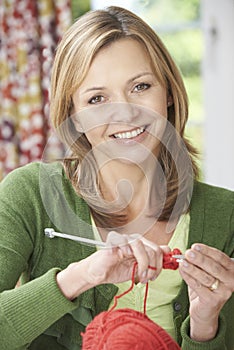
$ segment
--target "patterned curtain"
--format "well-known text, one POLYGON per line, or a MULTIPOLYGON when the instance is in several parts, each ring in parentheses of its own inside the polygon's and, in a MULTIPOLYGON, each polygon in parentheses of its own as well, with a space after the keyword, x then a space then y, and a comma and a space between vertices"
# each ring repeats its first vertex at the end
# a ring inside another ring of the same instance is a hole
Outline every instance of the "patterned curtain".
POLYGON ((40 159, 45 156, 44 152, 46 148, 46 158, 52 160, 63 156, 63 148, 53 133, 49 123, 49 112, 48 95, 51 67, 56 46, 62 34, 70 25, 72 21, 70 0, 0 0, 0 180, 9 172, 15 168, 40 159))

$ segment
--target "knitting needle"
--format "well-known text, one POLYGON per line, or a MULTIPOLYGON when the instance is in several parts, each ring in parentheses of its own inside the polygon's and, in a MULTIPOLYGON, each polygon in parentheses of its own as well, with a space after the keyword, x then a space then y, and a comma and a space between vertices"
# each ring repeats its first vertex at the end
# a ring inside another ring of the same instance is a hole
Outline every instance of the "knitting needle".
MULTIPOLYGON (((172 257, 176 259, 178 262, 182 262, 185 258, 185 256, 183 255, 173 255, 172 257)), ((231 258, 232 261, 234 261, 234 258, 231 258)))
POLYGON ((106 243, 104 242, 86 238, 72 235, 67 234, 54 231, 54 229, 50 228, 46 228, 44 231, 45 235, 50 238, 59 237, 76 241, 83 243, 84 243, 95 246, 103 247, 107 247, 106 243))

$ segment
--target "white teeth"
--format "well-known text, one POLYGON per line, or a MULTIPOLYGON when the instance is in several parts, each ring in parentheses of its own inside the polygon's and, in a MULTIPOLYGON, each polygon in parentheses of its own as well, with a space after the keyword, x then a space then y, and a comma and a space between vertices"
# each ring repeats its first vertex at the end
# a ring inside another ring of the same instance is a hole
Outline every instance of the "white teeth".
POLYGON ((137 129, 134 129, 136 130, 120 133, 119 133, 112 135, 116 138, 127 139, 135 137, 140 134, 145 130, 143 129, 145 128, 141 127, 137 129))

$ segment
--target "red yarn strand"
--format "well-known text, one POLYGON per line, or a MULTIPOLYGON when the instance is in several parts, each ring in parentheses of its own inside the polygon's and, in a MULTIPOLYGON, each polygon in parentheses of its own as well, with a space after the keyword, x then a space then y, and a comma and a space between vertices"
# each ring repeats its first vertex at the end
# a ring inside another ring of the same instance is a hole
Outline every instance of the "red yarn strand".
MULTIPOLYGON (((163 268, 166 269, 170 269, 174 270, 178 269, 179 265, 179 264, 175 258, 173 258, 173 255, 177 255, 182 253, 181 252, 178 248, 174 248, 171 252, 163 254, 163 268)), ((137 262, 135 262, 133 266, 132 274, 131 279, 132 283, 130 287, 120 295, 114 297, 114 302, 113 306, 109 309, 109 313, 110 312, 116 308, 118 301, 118 299, 127 294, 134 288, 135 279, 135 275, 137 266, 137 262)), ((143 308, 145 316, 146 314, 146 307, 148 292, 148 287, 149 289, 148 282, 146 284, 144 300, 143 308)), ((149 265, 148 268, 156 271, 157 269, 158 268, 149 265)))
MULTIPOLYGON (((149 286, 147 281, 145 291, 144 302, 143 307, 144 305, 144 310, 143 312, 146 316, 146 307, 148 292, 148 288, 149 286)), ((148 266, 148 268, 156 271, 157 269, 156 267, 148 266)))
POLYGON ((146 307, 148 292, 148 283, 147 281, 145 289, 144 304, 144 309, 143 312, 145 316, 146 314, 146 307))
POLYGON ((133 266, 131 281, 132 279, 132 283, 129 289, 126 290, 126 291, 119 295, 114 297, 114 305, 109 309, 109 313, 110 312, 115 309, 116 305, 117 307, 117 302, 119 298, 120 298, 128 293, 133 289, 135 280, 135 274, 137 266, 137 262, 135 262, 133 266))

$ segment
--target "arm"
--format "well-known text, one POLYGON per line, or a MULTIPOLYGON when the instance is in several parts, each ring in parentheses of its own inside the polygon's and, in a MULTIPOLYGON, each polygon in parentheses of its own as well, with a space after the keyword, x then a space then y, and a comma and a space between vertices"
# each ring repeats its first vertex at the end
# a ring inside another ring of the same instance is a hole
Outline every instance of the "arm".
POLYGON ((0 207, 0 292, 0 331, 1 345, 7 350, 16 349, 27 345, 47 329, 51 325, 65 314, 79 307, 79 295, 94 286, 105 283, 115 283, 126 280, 131 279, 133 262, 138 261, 138 276, 142 282, 156 277, 160 272, 162 261, 162 249, 154 245, 145 246, 143 239, 128 247, 116 248, 99 251, 78 262, 70 264, 63 270, 56 268, 50 269, 40 276, 16 289, 14 287, 22 272, 33 269, 37 261, 32 262, 35 250, 39 249, 37 243, 38 235, 43 234, 43 228, 47 226, 42 218, 44 214, 41 207, 37 204, 39 196, 38 189, 33 188, 34 184, 30 182, 32 174, 27 179, 20 169, 19 173, 13 174, 0 185, 0 194, 1 198, 0 207), (158 271, 148 270, 148 265, 157 266, 158 271))
POLYGON ((56 275, 58 271, 56 268, 49 271, 42 276, 18 288, 4 291, 0 295, 0 330, 1 346, 6 350, 17 349, 30 343, 43 332, 52 324, 68 312, 73 310, 78 307, 78 303, 73 303, 67 300, 62 294, 56 283, 56 275))
POLYGON ((224 317, 221 312, 219 319, 219 323, 218 330, 214 338, 206 342, 202 342, 196 341, 190 338, 190 317, 187 317, 187 318, 184 322, 181 329, 182 339, 183 339, 181 347, 182 350, 207 350, 208 348, 214 350, 226 350, 228 349, 226 345, 225 346, 226 326, 226 322, 225 317, 224 317))
POLYGON ((33 204, 33 195, 38 195, 30 186, 30 180, 24 177, 21 170, 20 175, 12 174, 0 184, 0 195, 1 199, 0 204, 0 331, 1 347, 7 350, 16 349, 25 346, 66 313, 74 309, 78 306, 78 300, 72 303, 65 298, 58 287, 56 280, 56 276, 60 269, 55 268, 50 270, 40 277, 18 288, 14 288, 22 272, 27 271, 34 267, 31 261, 36 246, 35 242, 36 238, 34 235, 36 223, 35 209, 33 204))
POLYGON ((191 344, 199 344, 199 348, 203 349, 208 344, 211 349, 225 349, 226 337, 227 326, 225 318, 221 311, 229 299, 230 305, 234 305, 231 302, 232 294, 234 290, 234 262, 224 253, 214 248, 201 244, 195 244, 186 253, 186 261, 181 265, 180 270, 181 274, 188 286, 190 305, 190 316, 185 322, 182 328, 182 332, 184 336, 183 349, 193 348, 191 344), (211 290, 210 288, 217 279, 219 281, 217 289, 211 290))
POLYGON ((143 238, 141 238, 130 244, 124 241, 117 247, 99 250, 85 259, 76 263, 71 264, 57 275, 57 282, 64 296, 70 300, 74 299, 81 293, 92 287, 102 284, 113 283, 120 283, 131 279, 134 262, 138 263, 136 275, 137 279, 143 283, 145 283, 150 280, 154 280, 160 273, 162 269, 163 259, 163 253, 170 251, 169 247, 162 246, 160 247, 150 242, 143 238), (158 268, 154 270, 147 268, 150 266, 158 268))

